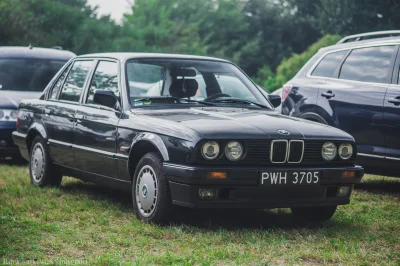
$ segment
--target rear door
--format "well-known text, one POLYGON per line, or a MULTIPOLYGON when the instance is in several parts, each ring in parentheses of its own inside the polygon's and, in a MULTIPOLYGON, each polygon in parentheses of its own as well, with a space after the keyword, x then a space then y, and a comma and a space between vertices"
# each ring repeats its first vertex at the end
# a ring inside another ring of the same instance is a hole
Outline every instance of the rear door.
POLYGON ((326 83, 322 85, 319 91, 318 105, 329 113, 333 126, 341 129, 352 135, 357 143, 359 153, 380 156, 384 156, 386 152, 385 145, 385 132, 383 116, 383 104, 386 91, 391 81, 391 74, 397 49, 396 45, 388 45, 384 46, 378 46, 357 48, 349 50, 342 62, 335 72, 333 78, 327 78, 326 83))
POLYGON ((399 51, 397 57, 393 73, 392 83, 389 87, 385 96, 384 105, 385 138, 386 154, 386 158, 390 160, 400 160, 400 80, 399 76, 400 60, 400 56, 399 51))
POLYGON ((52 159, 59 164, 71 167, 75 167, 75 162, 72 149, 73 141, 73 131, 76 111, 79 105, 80 98, 88 76, 93 63, 92 59, 91 60, 75 61, 62 72, 51 91, 43 111, 44 113, 43 122, 47 131, 49 144, 49 152, 52 159))
POLYGON ((87 92, 85 96, 82 100, 83 104, 77 108, 76 116, 76 125, 74 131, 74 152, 77 168, 81 170, 114 178, 118 178, 117 166, 117 162, 115 157, 116 151, 117 128, 121 112, 116 109, 109 108, 104 106, 98 105, 93 102, 93 97, 95 90, 111 90, 118 98, 120 95, 118 76, 118 65, 117 61, 108 61, 102 60, 98 62, 92 78, 87 92))

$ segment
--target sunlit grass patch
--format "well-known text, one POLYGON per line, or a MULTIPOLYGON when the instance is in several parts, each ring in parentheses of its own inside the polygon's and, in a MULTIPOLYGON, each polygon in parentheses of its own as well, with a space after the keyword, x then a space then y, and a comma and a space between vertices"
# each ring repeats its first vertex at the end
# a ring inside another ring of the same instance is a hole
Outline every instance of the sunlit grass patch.
POLYGON ((70 178, 64 178, 61 188, 49 188, 41 189, 30 185, 27 167, 23 166, 0 165, 0 265, 11 260, 22 262, 37 261, 59 264, 61 260, 101 265, 118 264, 203 264, 223 265, 248 264, 256 265, 279 264, 340 264, 347 265, 362 264, 399 265, 400 258, 400 179, 372 176, 367 176, 362 184, 356 186, 350 205, 340 207, 332 220, 321 225, 305 224, 294 221, 288 209, 264 211, 208 211, 183 209, 175 224, 162 226, 145 224, 136 219, 132 210, 130 195, 70 178))

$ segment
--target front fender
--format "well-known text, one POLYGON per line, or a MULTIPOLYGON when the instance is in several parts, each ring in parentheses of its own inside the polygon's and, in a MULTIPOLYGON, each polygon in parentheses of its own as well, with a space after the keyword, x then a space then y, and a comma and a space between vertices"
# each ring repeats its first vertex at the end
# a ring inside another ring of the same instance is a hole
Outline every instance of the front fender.
POLYGON ((141 133, 140 133, 134 138, 130 148, 129 158, 132 158, 132 153, 135 149, 135 145, 141 141, 146 141, 150 143, 157 148, 162 156, 164 161, 169 161, 169 156, 168 151, 162 139, 156 134, 147 132, 143 132, 141 133))

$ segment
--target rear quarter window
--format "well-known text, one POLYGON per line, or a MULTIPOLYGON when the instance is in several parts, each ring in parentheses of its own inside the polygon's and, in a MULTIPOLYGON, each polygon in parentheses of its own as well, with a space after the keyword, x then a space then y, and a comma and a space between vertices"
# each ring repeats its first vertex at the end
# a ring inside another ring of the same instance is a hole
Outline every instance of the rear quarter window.
POLYGON ((313 71, 311 75, 313 76, 326 77, 332 77, 336 69, 341 61, 348 51, 349 50, 345 50, 343 51, 333 52, 328 54, 321 60, 313 71))
POLYGON ((339 78, 342 79, 352 80, 365 82, 382 83, 390 83, 390 71, 391 59, 395 50, 395 46, 379 46, 377 47, 370 47, 354 49, 346 59, 341 68, 339 78))

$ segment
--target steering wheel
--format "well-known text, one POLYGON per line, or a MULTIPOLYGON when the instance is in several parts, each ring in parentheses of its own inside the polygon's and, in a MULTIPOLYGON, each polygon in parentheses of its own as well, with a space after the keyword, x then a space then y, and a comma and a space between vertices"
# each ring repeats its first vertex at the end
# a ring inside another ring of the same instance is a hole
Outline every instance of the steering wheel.
POLYGON ((233 96, 223 93, 218 93, 213 95, 212 95, 208 97, 205 99, 203 100, 206 101, 211 101, 221 97, 231 97, 233 96))

